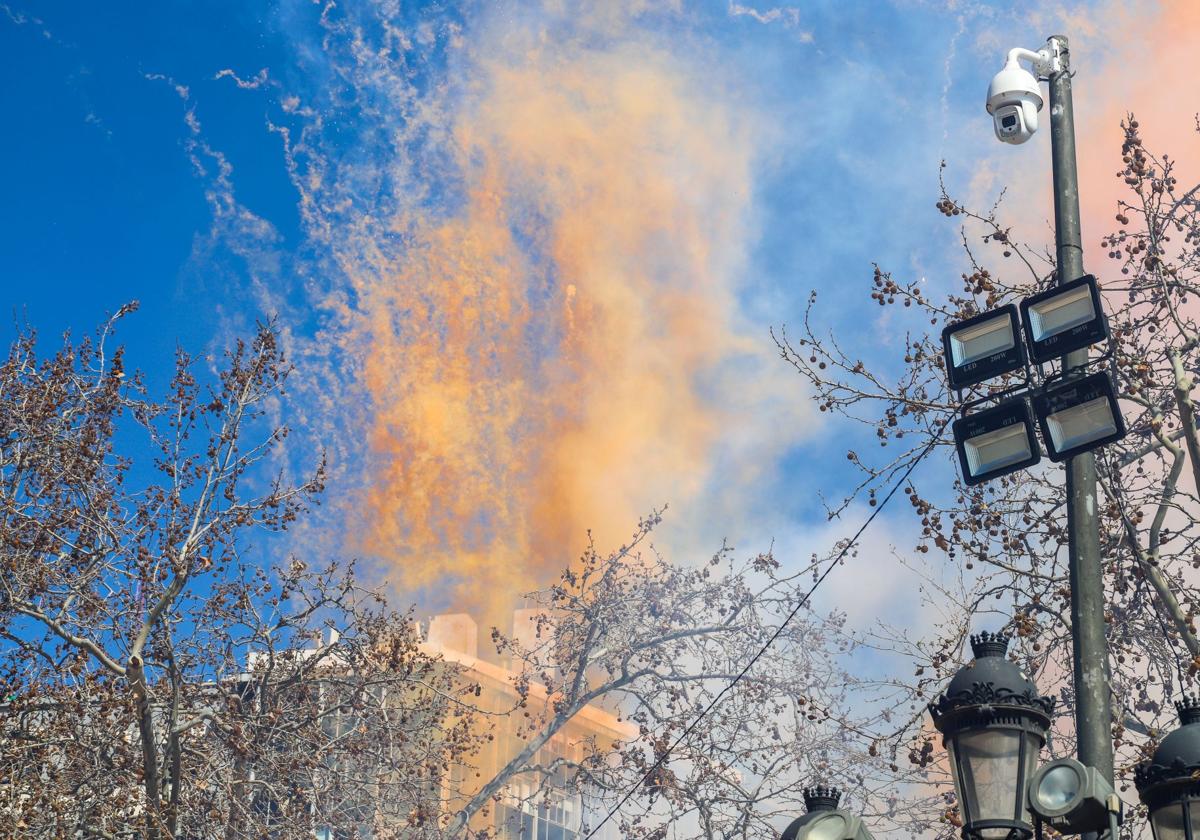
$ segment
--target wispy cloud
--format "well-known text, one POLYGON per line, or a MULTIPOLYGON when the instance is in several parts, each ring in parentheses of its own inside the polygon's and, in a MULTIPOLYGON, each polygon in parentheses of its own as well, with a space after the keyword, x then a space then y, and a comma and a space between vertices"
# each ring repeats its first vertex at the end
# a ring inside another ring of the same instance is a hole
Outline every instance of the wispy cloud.
POLYGON ((262 87, 268 80, 268 70, 264 67, 254 76, 248 79, 244 79, 231 69, 226 68, 219 71, 213 78, 217 80, 228 78, 232 80, 238 88, 245 90, 253 90, 262 87))
MULTIPOLYGON (((733 18, 746 17, 765 25, 778 24, 791 28, 799 28, 801 24, 801 12, 799 8, 792 6, 778 6, 760 10, 751 6, 741 4, 732 0, 728 7, 728 14, 733 18)), ((813 42, 814 38, 811 31, 804 30, 799 33, 799 37, 802 42, 809 43, 813 42)))
POLYGON ((53 38, 52 34, 45 24, 42 19, 19 10, 15 10, 9 5, 4 3, 0 3, 0 10, 7 19, 14 24, 20 26, 32 26, 38 28, 45 39, 49 40, 53 38))

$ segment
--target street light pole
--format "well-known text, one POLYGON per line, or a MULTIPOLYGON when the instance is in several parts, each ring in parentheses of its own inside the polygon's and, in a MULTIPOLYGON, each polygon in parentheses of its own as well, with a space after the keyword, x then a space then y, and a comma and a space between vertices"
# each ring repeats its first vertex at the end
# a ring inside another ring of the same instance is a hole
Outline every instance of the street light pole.
MULTIPOLYGON (((1096 279, 1084 273, 1068 38, 1055 34, 1038 52, 1019 47, 1009 50, 1004 66, 989 83, 986 104, 998 140, 1015 145, 1026 143, 1037 130, 1044 99, 1039 82, 1048 80, 1058 287, 946 326, 942 338, 949 386, 962 398, 962 388, 1022 370, 1024 383, 964 403, 952 426, 965 484, 972 485, 1038 463, 1040 456, 1027 403, 1031 399, 1051 460, 1066 462, 1066 491, 1077 759, 1059 759, 1036 779, 1039 788, 1026 790, 1037 755, 1023 743, 1019 753, 1009 744, 976 744, 974 739, 1018 737, 1021 714, 1000 715, 992 697, 975 697, 980 691, 997 693, 996 680, 974 679, 966 668, 952 682, 947 695, 930 710, 950 749, 967 840, 1017 840, 1035 833, 1024 817, 1027 808, 1044 824, 1095 840, 1119 819, 1119 801, 1113 793, 1112 717, 1094 449, 1119 439, 1126 433, 1114 384, 1109 373, 1087 373, 1090 346, 1110 338, 1096 279), (1013 780, 1018 797, 1009 815, 1007 799, 997 799, 996 783, 1017 766, 1024 769, 1013 780), (1013 767, 979 773, 989 757, 1019 758, 1013 767), (978 777, 988 779, 989 801, 969 801, 978 777), (1047 378, 1041 365, 1057 356, 1062 360, 1060 373, 1047 378), (1023 339, 1043 376, 1035 382, 1030 372, 1023 339), (992 407, 968 415, 967 409, 991 400, 992 407), (973 710, 962 726, 958 707, 973 710), (1067 797, 1066 779, 1076 786, 1067 797)), ((976 658, 995 659, 998 641, 983 637, 976 658)), ((1037 691, 1030 685, 1021 696, 1034 697, 1037 691)))
MULTIPOLYGON (((1096 769, 1110 784, 1113 779, 1113 754, 1111 740, 1111 700, 1104 616, 1105 612, 1096 489, 1095 453, 1087 452, 1066 461, 1066 476, 1075 699, 1075 714, 1079 761, 1096 769)), ((1054 60, 1049 79, 1049 92, 1058 282, 1060 286, 1084 275, 1070 67, 1067 37, 1051 36, 1046 45, 1054 60)), ((1064 370, 1086 364, 1089 352, 1082 348, 1065 357, 1064 370)))

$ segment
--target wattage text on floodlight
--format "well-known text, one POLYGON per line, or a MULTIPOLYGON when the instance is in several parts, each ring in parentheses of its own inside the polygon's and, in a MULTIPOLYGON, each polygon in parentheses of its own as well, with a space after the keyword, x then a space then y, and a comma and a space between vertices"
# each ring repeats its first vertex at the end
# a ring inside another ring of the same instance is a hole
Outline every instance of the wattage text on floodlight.
POLYGON ((1049 459, 1061 461, 1122 438, 1126 431, 1112 380, 1106 371, 1066 380, 1047 388, 1034 396, 1034 406, 1049 459))
POLYGON ((1002 476, 1037 463, 1041 455, 1029 406, 1025 399, 1017 397, 1003 402, 991 408, 956 420, 952 425, 952 430, 965 484, 973 485, 1002 476))
POLYGON ((1025 364, 1025 357, 1019 333, 1017 310, 1014 304, 1005 306, 948 326, 943 330, 942 339, 949 382, 952 388, 961 389, 1020 368, 1025 364))
POLYGON ((1106 340, 1109 335, 1107 320, 1103 311, 1098 286, 1094 276, 1086 275, 1078 279, 1025 299, 1020 304, 1021 318, 1024 324, 1031 357, 1037 362, 1045 362, 1073 351, 1106 340))
POLYGON ((1060 758, 1041 766, 1031 777, 1027 793, 1029 810, 1061 834, 1081 834, 1087 832, 1101 832, 1109 828, 1110 806, 1119 810, 1119 804, 1112 803, 1113 789, 1095 768, 1089 767, 1072 758, 1060 758))

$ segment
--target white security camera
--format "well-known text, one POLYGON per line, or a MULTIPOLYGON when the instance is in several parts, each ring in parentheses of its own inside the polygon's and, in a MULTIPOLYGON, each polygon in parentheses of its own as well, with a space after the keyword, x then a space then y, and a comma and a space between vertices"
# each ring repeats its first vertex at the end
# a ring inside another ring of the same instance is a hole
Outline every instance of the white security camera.
POLYGON ((998 139, 1006 143, 1019 144, 1026 142, 1038 129, 1038 114, 1044 103, 1037 76, 1021 66, 1020 59, 1026 59, 1032 62, 1035 70, 1041 71, 1050 59, 1045 54, 1019 48, 1010 51, 1004 68, 993 78, 988 89, 986 109, 993 116, 995 133, 998 139))

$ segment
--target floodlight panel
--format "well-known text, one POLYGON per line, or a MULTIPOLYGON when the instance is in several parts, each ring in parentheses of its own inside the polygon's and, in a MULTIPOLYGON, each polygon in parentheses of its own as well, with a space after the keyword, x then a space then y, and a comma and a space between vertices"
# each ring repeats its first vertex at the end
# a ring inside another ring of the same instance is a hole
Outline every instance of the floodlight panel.
POLYGON ((1041 456, 1034 430, 1034 421, 1025 398, 1018 397, 1004 401, 993 407, 959 419, 953 423, 952 428, 964 482, 970 486, 1037 464, 1041 456))
POLYGON ((1105 340, 1109 334, 1096 280, 1091 274, 1026 298, 1020 304, 1021 317, 1024 325, 1031 358, 1036 362, 1042 363, 1105 340))
POLYGON ((1081 453, 1120 439, 1126 431, 1112 380, 1107 372, 1102 372, 1071 379, 1045 389, 1034 397, 1034 404, 1043 436, 1050 458, 1056 461, 1062 461, 1081 453))
POLYGON ((974 475, 993 471, 1024 460, 1032 455, 1027 427, 1019 423, 963 441, 970 472, 974 475))
POLYGON ((1109 799, 1113 792, 1111 785, 1092 768, 1072 758, 1058 758, 1040 767, 1030 780, 1027 797, 1029 809, 1061 834, 1074 835, 1102 831, 1109 821, 1109 799))
POLYGON ((1006 313, 1000 313, 996 317, 979 324, 950 333, 950 341, 952 360, 955 367, 975 362, 1014 347, 1016 342, 1010 319, 1006 313))
POLYGON ((1039 342, 1095 319, 1097 315, 1092 299, 1091 289, 1086 286, 1081 286, 1029 307, 1030 333, 1033 341, 1039 342))
POLYGON ((948 378, 952 388, 962 389, 1022 368, 1025 364, 1024 344, 1021 339, 1017 307, 1012 303, 999 308, 947 326, 941 334, 948 378))
POLYGON ((1066 764, 1061 764, 1050 769, 1038 779, 1034 795, 1039 806, 1047 812, 1060 812, 1078 798, 1083 782, 1075 768, 1066 764))
POLYGON ((1084 403, 1047 415, 1047 429, 1052 439, 1054 449, 1058 451, 1075 448, 1116 433, 1118 429, 1109 400, 1105 395, 1084 403))

